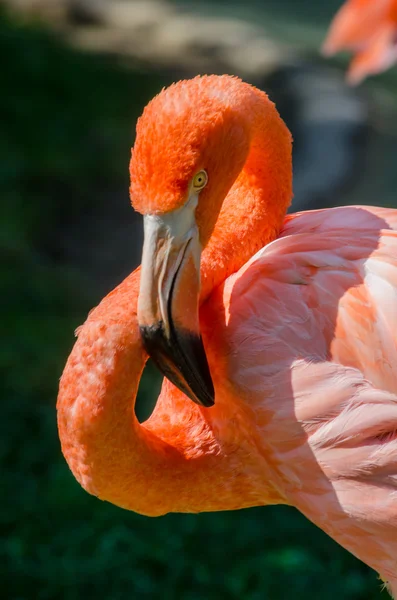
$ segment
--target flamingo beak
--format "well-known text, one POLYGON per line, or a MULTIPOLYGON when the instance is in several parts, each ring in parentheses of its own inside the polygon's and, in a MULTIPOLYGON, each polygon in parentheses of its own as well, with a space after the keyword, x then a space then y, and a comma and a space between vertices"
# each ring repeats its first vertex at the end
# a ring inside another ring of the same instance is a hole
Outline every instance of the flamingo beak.
POLYGON ((160 215, 148 214, 144 216, 144 241, 141 271, 140 291, 138 301, 138 320, 141 334, 146 351, 159 369, 171 382, 197 404, 207 407, 214 405, 214 388, 200 332, 199 323, 200 264, 201 249, 195 217, 196 197, 192 197, 181 209, 160 215))

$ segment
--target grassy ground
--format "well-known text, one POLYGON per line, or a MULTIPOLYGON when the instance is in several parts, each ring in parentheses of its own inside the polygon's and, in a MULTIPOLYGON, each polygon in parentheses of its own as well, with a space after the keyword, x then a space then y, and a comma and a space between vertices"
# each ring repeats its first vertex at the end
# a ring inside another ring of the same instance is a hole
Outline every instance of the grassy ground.
MULTIPOLYGON (((154 520, 131 514, 101 502, 83 492, 71 476, 60 452, 56 427, 55 403, 58 379, 73 340, 72 333, 96 299, 93 292, 85 290, 81 273, 64 264, 61 257, 52 253, 54 231, 102 199, 101 190, 114 184, 125 185, 133 122, 148 98, 158 89, 161 79, 147 73, 129 72, 100 59, 73 52, 44 32, 15 23, 0 15, 0 54, 3 58, 0 101, 0 170, 1 208, 0 231, 3 334, 0 350, 0 368, 3 387, 0 450, 2 489, 0 572, 2 596, 10 600, 79 600, 85 598, 116 599, 120 598, 206 600, 223 598, 241 600, 283 599, 368 600, 380 598, 380 585, 374 574, 354 559, 292 509, 271 507, 223 514, 173 515, 154 520)), ((142 397, 149 393, 147 385, 142 397)))

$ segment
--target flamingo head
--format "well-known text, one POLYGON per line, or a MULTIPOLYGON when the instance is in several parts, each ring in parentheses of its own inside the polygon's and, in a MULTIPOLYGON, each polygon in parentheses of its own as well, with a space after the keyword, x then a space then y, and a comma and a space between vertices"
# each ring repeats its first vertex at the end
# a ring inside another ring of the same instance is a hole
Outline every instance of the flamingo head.
POLYGON ((234 77, 207 76, 179 82, 164 90, 149 103, 138 122, 136 139, 130 165, 131 186, 130 191, 133 207, 144 215, 144 241, 138 309, 138 321, 146 350, 163 373, 192 400, 204 406, 211 406, 214 402, 214 388, 199 328, 200 264, 201 251, 208 241, 215 225, 223 200, 244 166, 250 148, 250 131, 247 118, 242 111, 242 98, 254 89, 234 77))

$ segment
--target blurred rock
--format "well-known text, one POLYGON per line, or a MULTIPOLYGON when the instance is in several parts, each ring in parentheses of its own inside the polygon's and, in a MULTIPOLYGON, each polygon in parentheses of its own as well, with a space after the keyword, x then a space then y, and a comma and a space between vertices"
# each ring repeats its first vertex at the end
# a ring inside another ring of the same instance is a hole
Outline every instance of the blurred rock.
POLYGON ((63 23, 67 19, 68 7, 68 3, 64 0, 1 0, 0 4, 5 5, 26 18, 42 20, 51 24, 63 23))
POLYGON ((108 26, 135 31, 140 30, 145 30, 157 26, 174 14, 174 9, 169 3, 162 0, 136 0, 132 2, 120 0, 114 0, 107 3, 105 13, 105 21, 108 26))
POLYGON ((30 17, 38 17, 56 28, 72 44, 85 50, 119 55, 134 62, 141 61, 152 66, 162 66, 167 68, 219 72, 226 70, 244 77, 265 72, 282 63, 290 53, 285 47, 269 39, 262 27, 236 19, 217 17, 204 17, 193 11, 177 11, 174 5, 165 0, 2 0, 11 9, 30 17))
POLYGON ((287 65, 276 70, 270 75, 257 81, 258 85, 267 91, 292 132, 294 140, 294 197, 291 211, 328 207, 347 203, 343 192, 356 180, 364 163, 370 141, 370 120, 368 103, 363 93, 358 90, 345 85, 343 74, 331 68, 305 62, 301 62, 293 65, 287 65))

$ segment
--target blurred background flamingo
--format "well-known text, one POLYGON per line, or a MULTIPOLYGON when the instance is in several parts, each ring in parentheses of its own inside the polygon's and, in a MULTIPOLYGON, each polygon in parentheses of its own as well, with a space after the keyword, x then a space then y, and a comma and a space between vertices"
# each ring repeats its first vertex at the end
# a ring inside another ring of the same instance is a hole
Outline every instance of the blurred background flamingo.
POLYGON ((397 62, 397 0, 348 0, 339 10, 332 23, 326 40, 323 46, 324 54, 330 56, 342 50, 348 50, 353 52, 355 56, 350 65, 347 77, 348 81, 353 84, 359 84, 366 76, 377 74, 387 69, 397 62))

